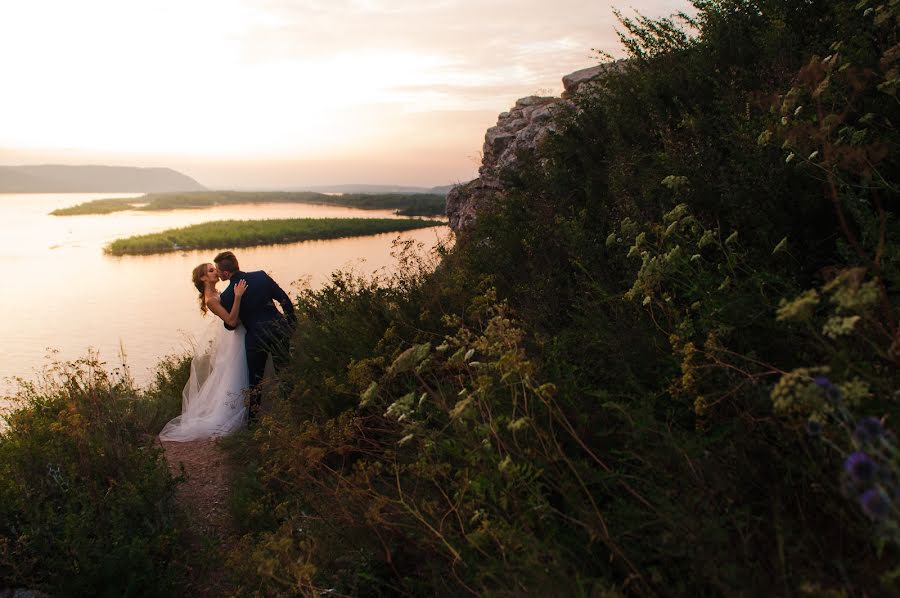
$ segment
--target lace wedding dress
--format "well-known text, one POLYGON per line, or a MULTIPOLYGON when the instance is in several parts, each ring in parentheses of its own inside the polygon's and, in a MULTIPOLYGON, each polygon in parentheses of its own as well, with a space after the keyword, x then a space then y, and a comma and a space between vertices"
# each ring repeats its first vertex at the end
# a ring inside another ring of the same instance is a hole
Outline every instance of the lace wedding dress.
POLYGON ((233 331, 227 331, 217 317, 207 328, 199 340, 191 365, 190 377, 183 391, 183 405, 181 415, 168 422, 159 435, 160 440, 181 442, 227 435, 246 426, 247 416, 244 393, 249 384, 249 377, 245 349, 245 330, 242 325, 233 331))

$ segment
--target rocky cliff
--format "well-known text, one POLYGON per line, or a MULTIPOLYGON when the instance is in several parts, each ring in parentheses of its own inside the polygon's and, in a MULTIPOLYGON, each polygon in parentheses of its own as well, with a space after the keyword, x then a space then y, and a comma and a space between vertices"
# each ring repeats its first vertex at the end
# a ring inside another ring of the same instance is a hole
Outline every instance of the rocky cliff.
POLYGON ((503 191, 500 173, 505 169, 513 166, 521 159, 530 159, 539 155, 543 144, 552 132, 556 131, 555 118, 559 112, 576 108, 579 95, 600 82, 605 75, 624 66, 625 62, 620 60, 580 70, 563 77, 564 91, 560 97, 531 96, 519 99, 510 110, 499 115, 497 125, 487 130, 483 147, 483 157, 477 178, 467 183, 456 186, 447 194, 446 211, 451 228, 457 231, 467 228, 475 219, 478 211, 503 191))

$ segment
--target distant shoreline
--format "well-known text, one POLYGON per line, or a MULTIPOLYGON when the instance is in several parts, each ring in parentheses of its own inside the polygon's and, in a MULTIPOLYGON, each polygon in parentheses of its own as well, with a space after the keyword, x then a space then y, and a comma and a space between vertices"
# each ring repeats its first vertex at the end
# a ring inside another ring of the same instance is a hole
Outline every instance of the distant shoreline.
POLYGON ((277 192, 198 191, 194 192, 151 193, 135 197, 98 199, 81 203, 71 207, 54 210, 50 214, 56 216, 101 215, 130 210, 149 211, 191 209, 228 205, 268 203, 301 203, 340 206, 361 209, 379 209, 394 210, 396 214, 404 216, 443 216, 445 212, 445 197, 438 194, 408 193, 386 193, 382 194, 348 193, 337 195, 308 191, 300 192, 277 192))
POLYGON ((247 220, 227 220, 210 222, 115 240, 105 248, 105 252, 114 256, 159 254, 198 249, 218 249, 283 244, 312 240, 321 240, 370 235, 388 232, 402 232, 415 229, 446 225, 444 221, 417 219, 331 218, 303 218, 297 219, 247 220))

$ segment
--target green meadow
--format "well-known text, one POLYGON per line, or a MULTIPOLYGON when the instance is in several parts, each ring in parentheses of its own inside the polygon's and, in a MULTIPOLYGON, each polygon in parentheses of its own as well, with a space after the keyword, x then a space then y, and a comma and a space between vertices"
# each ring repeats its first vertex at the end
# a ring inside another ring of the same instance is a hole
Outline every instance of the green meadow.
POLYGON ((142 255, 163 253, 182 250, 244 247, 377 234, 387 232, 400 232, 414 229, 444 225, 443 221, 416 219, 323 218, 317 219, 226 220, 210 222, 116 240, 106 248, 106 252, 115 255, 142 255))
POLYGON ((364 209, 394 210, 398 215, 417 216, 434 216, 443 215, 445 210, 445 196, 436 194, 353 194, 331 195, 313 192, 249 192, 227 191, 202 191, 194 192, 150 193, 139 197, 99 199, 52 211, 52 216, 100 215, 129 210, 152 211, 202 208, 225 205, 269 203, 301 203, 327 205, 364 209))

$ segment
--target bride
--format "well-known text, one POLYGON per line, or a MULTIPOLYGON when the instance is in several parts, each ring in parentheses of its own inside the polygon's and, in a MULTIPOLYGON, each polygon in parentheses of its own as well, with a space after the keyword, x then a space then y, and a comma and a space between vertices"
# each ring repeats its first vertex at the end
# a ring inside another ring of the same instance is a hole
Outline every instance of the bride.
POLYGON ((210 311, 235 330, 229 331, 216 320, 210 323, 198 343, 191 365, 190 377, 183 391, 182 414, 168 422, 159 435, 161 440, 181 442, 225 435, 245 427, 248 415, 243 393, 250 383, 245 348, 245 328, 239 325, 238 316, 242 297, 247 288, 246 280, 242 280, 234 286, 234 304, 229 312, 222 306, 215 286, 219 279, 215 264, 208 263, 197 266, 192 273, 192 280, 199 293, 200 308, 204 315, 210 311))

